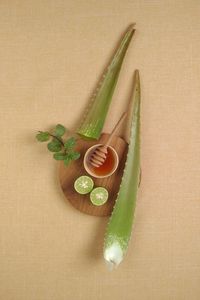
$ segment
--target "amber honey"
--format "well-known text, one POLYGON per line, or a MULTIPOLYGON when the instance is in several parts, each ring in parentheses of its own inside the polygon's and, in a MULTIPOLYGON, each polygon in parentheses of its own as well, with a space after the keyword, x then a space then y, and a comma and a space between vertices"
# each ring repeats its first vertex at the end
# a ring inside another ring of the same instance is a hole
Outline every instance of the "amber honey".
POLYGON ((115 167, 116 163, 116 159, 114 154, 112 150, 108 147, 107 149, 107 153, 105 161, 101 166, 97 167, 91 167, 92 172, 99 176, 104 176, 110 174, 115 167))

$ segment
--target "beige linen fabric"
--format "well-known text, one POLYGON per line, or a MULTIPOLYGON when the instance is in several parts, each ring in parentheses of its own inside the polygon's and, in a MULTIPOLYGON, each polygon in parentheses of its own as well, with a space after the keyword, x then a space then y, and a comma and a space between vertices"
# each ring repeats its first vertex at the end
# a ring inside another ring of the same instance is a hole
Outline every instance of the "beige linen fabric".
POLYGON ((105 299, 126 300, 200 300, 200 112, 200 2, 196 0, 134 0, 98 0, 41 0, 28 1, 22 0, 0 0, 0 126, 1 130, 0 167, 0 300, 100 300, 105 299), (49 128, 59 122, 72 129, 77 125, 101 74, 125 29, 131 22, 137 22, 137 32, 129 49, 119 80, 105 127, 105 131, 109 131, 124 109, 130 94, 134 68, 140 69, 142 92, 142 182, 136 211, 133 234, 126 258, 116 271, 111 273, 106 269, 102 256, 103 240, 107 219, 88 216, 76 211, 63 197, 57 178, 57 163, 53 161, 45 146, 37 143, 34 137, 36 131, 49 128))

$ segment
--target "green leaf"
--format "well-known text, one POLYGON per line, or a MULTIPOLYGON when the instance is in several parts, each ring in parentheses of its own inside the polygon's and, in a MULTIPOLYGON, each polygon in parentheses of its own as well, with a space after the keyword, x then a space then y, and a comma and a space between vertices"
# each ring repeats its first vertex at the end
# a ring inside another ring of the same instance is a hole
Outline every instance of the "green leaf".
POLYGON ((54 134, 59 137, 63 136, 66 131, 66 128, 62 125, 61 124, 57 124, 54 131, 54 134))
POLYGON ((41 132, 36 135, 36 139, 40 142, 44 142, 49 140, 50 136, 48 132, 41 132))
POLYGON ((66 149, 70 149, 74 147, 76 142, 75 138, 73 137, 70 138, 65 142, 64 147, 66 149))
POLYGON ((89 104, 90 105, 87 110, 85 117, 77 132, 81 137, 98 140, 101 134, 107 114, 116 85, 124 58, 129 45, 133 35, 135 31, 133 23, 124 36, 112 60, 102 78, 98 86, 93 98, 89 104))
POLYGON ((129 106, 130 116, 132 120, 130 131, 128 152, 123 175, 114 208, 107 227, 104 242, 104 257, 106 261, 111 267, 116 266, 122 261, 127 250, 129 241, 130 240, 136 204, 140 174, 140 86, 139 71, 136 69, 134 77, 134 82, 132 98, 129 106))
POLYGON ((49 151, 54 152, 58 152, 62 149, 62 145, 61 144, 58 140, 54 139, 49 143, 48 142, 47 147, 49 151))
POLYGON ((71 161, 71 160, 68 155, 67 155, 64 160, 65 167, 66 166, 68 166, 71 161))
POLYGON ((70 153, 69 154, 69 158, 72 160, 76 160, 80 158, 80 153, 75 151, 70 153))
POLYGON ((57 152, 56 154, 55 152, 53 156, 55 160, 64 160, 66 157, 66 153, 61 152, 57 152))

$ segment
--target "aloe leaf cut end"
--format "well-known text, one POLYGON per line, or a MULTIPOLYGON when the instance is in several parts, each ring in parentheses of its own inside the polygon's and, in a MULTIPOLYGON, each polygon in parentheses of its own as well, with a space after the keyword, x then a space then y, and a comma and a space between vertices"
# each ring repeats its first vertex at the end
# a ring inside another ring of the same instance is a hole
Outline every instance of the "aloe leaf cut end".
POLYGON ((85 116, 81 125, 77 132, 81 137, 89 139, 99 139, 100 135, 101 135, 104 124, 111 101, 115 88, 121 68, 125 55, 133 35, 135 31, 133 23, 129 28, 122 40, 111 62, 107 68, 99 85, 95 93, 85 114, 85 116))

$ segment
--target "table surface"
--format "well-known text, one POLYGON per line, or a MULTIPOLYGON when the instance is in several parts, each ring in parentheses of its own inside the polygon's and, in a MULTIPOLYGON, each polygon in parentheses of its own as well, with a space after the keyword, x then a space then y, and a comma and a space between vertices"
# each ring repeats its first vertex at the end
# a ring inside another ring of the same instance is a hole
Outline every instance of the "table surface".
POLYGON ((0 300, 100 300, 104 299, 127 300, 200 300, 200 127, 200 4, 198 0, 149 0, 123 0, 85 0, 50 0, 38 1, 13 0, 0 2, 0 126, 1 130, 0 183, 0 300), (126 57, 105 126, 105 132, 110 131, 124 109, 130 94, 134 69, 138 68, 141 74, 142 104, 141 118, 142 122, 142 181, 135 216, 133 234, 126 257, 117 270, 110 272, 106 268, 102 255, 104 233, 108 219, 87 216, 74 209, 64 198, 58 182, 56 163, 43 145, 37 143, 34 136, 37 130, 46 130, 58 123, 64 124, 71 129, 76 128, 101 75, 124 31, 131 22, 136 22, 137 30, 126 57))

